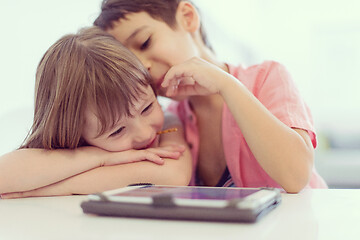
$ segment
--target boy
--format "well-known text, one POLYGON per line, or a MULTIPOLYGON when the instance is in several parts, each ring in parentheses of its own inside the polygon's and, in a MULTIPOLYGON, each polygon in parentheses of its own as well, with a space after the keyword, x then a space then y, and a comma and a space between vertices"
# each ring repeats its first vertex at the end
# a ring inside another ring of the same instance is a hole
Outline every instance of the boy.
POLYGON ((193 171, 192 184, 211 186, 266 187, 282 187, 286 192, 296 193, 306 187, 327 188, 326 184, 316 172, 313 166, 316 137, 312 121, 311 113, 301 98, 289 74, 283 66, 275 62, 266 62, 246 69, 241 66, 234 66, 220 62, 216 58, 202 30, 200 16, 191 1, 171 0, 104 0, 101 13, 94 23, 112 35, 134 53, 148 70, 159 93, 181 101, 173 105, 169 108, 177 114, 184 124, 187 141, 191 148, 193 159, 193 171))

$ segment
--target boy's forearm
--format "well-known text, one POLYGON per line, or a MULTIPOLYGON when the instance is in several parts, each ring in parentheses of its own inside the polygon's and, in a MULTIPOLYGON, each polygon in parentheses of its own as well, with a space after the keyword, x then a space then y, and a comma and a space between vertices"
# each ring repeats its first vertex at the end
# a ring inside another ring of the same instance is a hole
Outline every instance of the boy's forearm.
POLYGON ((94 149, 86 148, 80 148, 76 150, 55 150, 33 149, 20 149, 7 154, 0 157, 0 193, 26 191, 42 187, 62 180, 97 167, 101 165, 100 159, 96 157, 94 149))
POLYGON ((268 110, 253 95, 247 88, 236 79, 228 80, 230 81, 224 81, 223 88, 220 93, 223 97, 235 119, 243 134, 249 147, 257 160, 264 170, 288 192, 298 192, 306 185, 310 177, 313 164, 313 147, 308 135, 302 130, 295 130, 288 127, 278 119, 268 110))

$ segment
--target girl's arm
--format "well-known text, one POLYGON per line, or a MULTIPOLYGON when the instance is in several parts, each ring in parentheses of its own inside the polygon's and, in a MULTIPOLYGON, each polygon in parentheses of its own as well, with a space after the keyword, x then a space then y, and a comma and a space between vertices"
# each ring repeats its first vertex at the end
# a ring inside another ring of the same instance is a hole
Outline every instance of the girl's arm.
POLYGON ((161 87, 168 87, 167 95, 170 96, 208 95, 217 93, 221 95, 229 108, 244 136, 249 147, 257 160, 264 170, 288 192, 298 192, 305 187, 310 178, 313 165, 313 155, 314 149, 307 131, 299 129, 294 129, 290 128, 279 120, 237 79, 216 66, 198 58, 193 58, 185 63, 172 67, 165 77, 161 87))
MULTIPOLYGON (((154 164, 150 162, 145 161, 133 163, 110 166, 99 167, 44 187, 29 191, 18 192, 14 193, 2 194, 2 198, 12 198, 38 196, 48 196, 95 193, 126 186, 130 184, 139 183, 147 183, 173 185, 188 185, 191 178, 191 167, 192 161, 189 149, 187 147, 178 160, 168 159, 161 165, 154 164)), ((160 146, 167 146, 171 147, 174 144, 180 144, 187 145, 184 140, 183 131, 180 125, 177 125, 178 130, 177 132, 162 134, 160 146)))
POLYGON ((153 161, 158 164, 163 164, 164 160, 158 158, 172 158, 177 159, 183 150, 183 146, 174 146, 168 147, 140 150, 131 150, 120 152, 110 152, 94 147, 83 147, 72 150, 60 149, 62 150, 24 149, 16 150, 0 157, 0 193, 31 190, 51 184, 81 173, 98 167, 135 162, 145 160, 153 161))
POLYGON ((177 159, 184 150, 184 146, 172 144, 174 145, 155 148, 151 148, 142 150, 131 150, 119 152, 110 152, 94 147, 82 147, 74 150, 64 149, 55 150, 35 149, 22 149, 11 152, 0 157, 0 193, 26 191, 38 188, 55 183, 81 173, 98 167, 135 162, 139 161, 148 160, 158 164, 164 164, 164 158, 177 159))

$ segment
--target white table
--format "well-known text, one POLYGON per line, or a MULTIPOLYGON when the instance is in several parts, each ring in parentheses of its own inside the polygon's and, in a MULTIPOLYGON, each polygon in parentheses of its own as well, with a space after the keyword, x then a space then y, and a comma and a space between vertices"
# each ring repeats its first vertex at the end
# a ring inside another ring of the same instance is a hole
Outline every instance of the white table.
POLYGON ((254 224, 234 223, 225 223, 157 220, 122 218, 100 217, 83 214, 80 205, 81 201, 85 200, 86 196, 55 197, 0 200, 0 240, 22 239, 30 240, 73 239, 99 239, 103 240, 110 239, 132 240, 139 239, 170 240, 168 239, 185 240, 193 239, 197 240, 206 239, 232 240, 237 239, 264 239, 268 240, 295 239, 307 240, 320 239, 360 239, 360 189, 346 190, 330 189, 332 190, 306 190, 299 194, 282 194, 283 200, 279 207, 254 224))

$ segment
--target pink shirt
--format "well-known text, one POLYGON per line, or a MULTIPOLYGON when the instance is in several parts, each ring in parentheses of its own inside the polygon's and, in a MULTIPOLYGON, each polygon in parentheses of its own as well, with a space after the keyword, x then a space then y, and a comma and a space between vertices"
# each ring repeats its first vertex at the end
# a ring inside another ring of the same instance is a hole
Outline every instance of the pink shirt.
MULTIPOLYGON (((233 66, 229 65, 229 72, 243 83, 266 108, 276 117, 289 127, 303 129, 308 131, 315 149, 317 142, 312 117, 309 109, 302 99, 291 77, 285 68, 277 62, 268 61, 259 65, 255 65, 245 69, 241 66, 233 66)), ((245 140, 236 122, 225 103, 223 108, 222 119, 222 137, 226 161, 229 171, 234 182, 237 187, 272 187, 281 188, 262 168, 254 157, 245 140)), ((184 125, 186 139, 191 149, 193 160, 193 172, 191 185, 195 185, 195 177, 199 147, 199 136, 196 121, 196 117, 190 107, 188 99, 184 101, 173 103, 169 106, 169 110, 178 115, 184 125)), ((323 179, 318 175, 315 169, 313 169, 311 179, 307 187, 314 188, 328 188, 323 179)))

